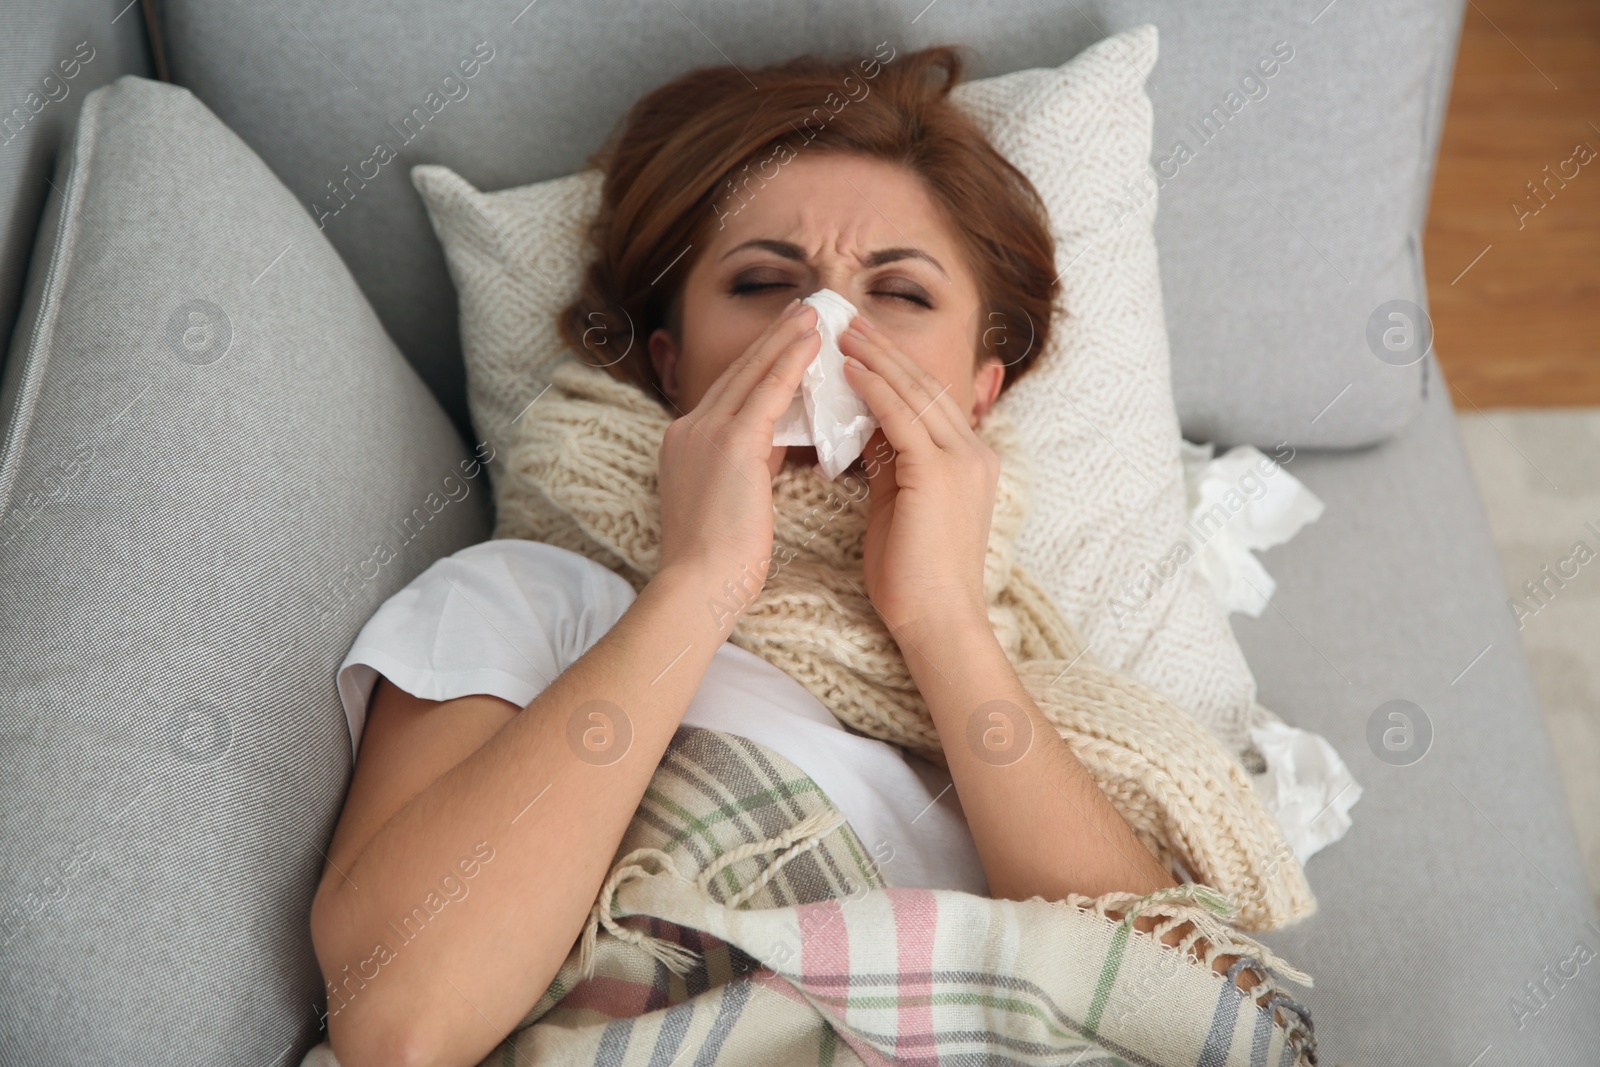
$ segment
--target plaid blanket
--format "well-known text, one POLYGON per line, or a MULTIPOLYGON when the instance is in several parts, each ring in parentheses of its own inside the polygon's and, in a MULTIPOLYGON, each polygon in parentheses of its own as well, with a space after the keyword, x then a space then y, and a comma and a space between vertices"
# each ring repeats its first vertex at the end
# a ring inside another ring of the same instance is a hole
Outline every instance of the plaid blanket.
POLYGON ((826 1067, 855 1064, 1112 1064, 1282 1067, 1317 1063, 1310 1013, 1279 990, 1274 973, 1310 981, 1219 921, 1229 903, 1194 885, 1140 899, 1131 894, 1017 902, 952 891, 887 886, 880 865, 814 781, 772 749, 721 731, 682 726, 667 751, 629 828, 584 932, 545 994, 483 1065, 607 1064, 617 1067, 826 1067), (1193 923, 1220 950, 1242 956, 1227 979, 1193 956, 1131 926, 1141 912, 1193 923), (1262 980, 1248 995, 1231 980, 1244 966, 1262 980))
MULTIPOLYGON (((826 1067, 888 1063, 1183 1067, 1316 1067, 1316 1043, 1309 1011, 1279 990, 1278 976, 1310 982, 1257 943, 1223 924, 1230 903, 1204 886, 1188 885, 1142 898, 1127 894, 1016 902, 951 891, 888 886, 879 863, 816 783, 781 755, 749 739, 714 730, 680 727, 650 782, 582 934, 543 996, 479 1067, 595 1064, 610 1067, 826 1067), (1160 943, 1157 935, 1187 922, 1192 932, 1175 948, 1160 943), (1208 962, 1223 953, 1240 957, 1224 978, 1208 962), (1247 967, 1260 981, 1247 995, 1233 981, 1247 967), (1153 934, 1131 926, 1139 914, 1161 919, 1153 934), (1186 950, 1202 935, 1211 945, 1204 960, 1186 950)), ((308 1052, 301 1067, 339 1067, 325 1042, 308 1052)))

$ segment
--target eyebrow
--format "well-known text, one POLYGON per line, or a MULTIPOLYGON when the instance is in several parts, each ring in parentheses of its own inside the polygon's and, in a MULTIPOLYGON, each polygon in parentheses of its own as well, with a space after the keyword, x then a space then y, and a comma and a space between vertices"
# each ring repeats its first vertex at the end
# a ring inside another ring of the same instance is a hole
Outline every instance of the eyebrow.
MULTIPOLYGON (((864 266, 871 268, 905 259, 920 259, 929 263, 948 279, 948 274, 936 258, 922 250, 912 247, 894 247, 875 251, 866 257, 864 266)), ((805 263, 805 254, 799 246, 792 243, 773 239, 758 238, 744 242, 729 251, 721 258, 725 259, 746 248, 758 248, 797 262, 805 263)))

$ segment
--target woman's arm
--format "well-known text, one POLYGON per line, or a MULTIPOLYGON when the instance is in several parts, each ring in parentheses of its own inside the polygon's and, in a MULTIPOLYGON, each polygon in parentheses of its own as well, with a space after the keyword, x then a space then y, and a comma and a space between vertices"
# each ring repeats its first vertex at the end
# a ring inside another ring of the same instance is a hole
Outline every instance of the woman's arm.
POLYGON ((313 944, 328 987, 330 1044, 344 1067, 478 1063, 538 1001, 573 945, 646 786, 733 620, 711 610, 711 594, 731 576, 764 578, 772 544, 773 429, 819 346, 814 312, 795 301, 717 379, 693 410, 667 427, 659 454, 662 534, 657 572, 616 625, 522 710, 488 695, 443 702, 418 701, 385 684, 375 696, 352 783, 311 913, 313 944))
POLYGON ((931 713, 993 897, 1021 900, 1037 895, 1056 901, 1074 892, 1096 896, 1115 891, 1146 893, 1178 884, 1136 836, 1040 710, 1018 678, 986 618, 952 615, 894 634, 931 713))
POLYGON ((847 356, 846 375, 881 423, 864 457, 871 496, 862 560, 866 592, 897 642, 928 705, 993 895, 1017 899, 1126 891, 1144 893, 1176 884, 1134 834, 1037 707, 1013 670, 988 621, 982 575, 1000 468, 999 459, 977 433, 950 389, 904 354, 863 314, 839 340, 847 356), (977 717, 980 743, 986 731, 1011 731, 1015 739, 1032 738, 1021 758, 968 741, 968 727, 977 717))
MULTIPOLYGON (((869 445, 866 468, 872 496, 862 564, 869 597, 893 634, 933 718, 993 897, 1060 899, 1074 892, 1097 896, 1113 891, 1147 894, 1176 884, 1135 835, 1038 708, 1018 678, 988 622, 982 576, 999 466, 993 451, 980 440, 948 388, 897 349, 863 314, 839 341, 847 356, 846 374, 883 424, 869 445)), ((1185 922, 1163 935, 1165 944, 1176 945, 1193 930, 1185 922)), ((1235 978, 1240 989, 1252 990, 1258 981, 1248 968, 1235 978)), ((1136 929, 1151 933, 1159 920, 1145 914, 1134 919, 1136 929)), ((1212 966, 1223 974, 1238 957, 1219 954, 1212 966)), ((1202 937, 1195 948, 1203 956, 1210 944, 1202 937)))
MULTIPOLYGON (((952 616, 919 630, 902 629, 896 639, 933 716, 960 801, 994 897, 1023 900, 1035 895, 1057 901, 1074 892, 1096 897, 1109 892, 1149 893, 1178 884, 1140 841, 1027 693, 985 618, 962 621, 952 616), (986 748, 981 738, 984 731, 998 731, 996 748, 986 748), (1014 707, 1027 716, 1028 728, 1009 717, 1014 707), (1008 746, 1027 751, 1012 763, 1008 746), (1012 707, 995 707, 997 699, 1012 707)), ((1192 931, 1184 922, 1161 937, 1168 946, 1176 945, 1192 931)), ((1259 982, 1256 975, 1246 968, 1234 980, 1239 989, 1250 992, 1259 982)), ((1143 914, 1134 919, 1135 929, 1151 934, 1160 920, 1143 914)), ((1212 964, 1223 975, 1239 957, 1223 953, 1212 964)), ((1201 937, 1194 951, 1202 958, 1210 943, 1201 937)), ((1106 914, 1119 921, 1123 913, 1112 910, 1106 914)))
POLYGON ((519 712, 511 703, 487 695, 440 702, 421 700, 385 682, 372 703, 357 768, 311 913, 314 947, 327 981, 329 1042, 343 1066, 476 1063, 510 1032, 548 986, 574 942, 645 788, 724 635, 707 609, 708 579, 673 569, 651 581, 611 630, 519 712))
MULTIPOLYGON (((1013 670, 986 617, 963 622, 952 616, 915 631, 903 627, 896 636, 914 680, 928 704, 993 897, 1020 900, 1036 896, 1059 901, 1074 892, 1097 897, 1109 892, 1149 893, 1178 884, 1135 835, 1028 694, 1013 670), (1001 744, 989 749, 972 735, 999 730, 1001 744), (1009 715, 1014 707, 1027 716, 1029 727, 1021 728, 1009 715), (1014 763, 1005 748, 1027 749, 1014 763), (998 708, 990 703, 999 700, 1013 707, 998 708), (976 716, 979 730, 969 729, 976 716)), ((1192 931, 1184 922, 1160 938, 1166 945, 1175 946, 1192 931)), ((1258 983, 1256 975, 1246 968, 1234 980, 1239 989, 1250 992, 1258 983)), ((1135 929, 1151 934, 1159 919, 1141 915, 1134 919, 1135 929)), ((1223 975, 1239 957, 1223 953, 1212 964, 1223 975)), ((1194 951, 1202 958, 1210 943, 1201 937, 1194 951)), ((1119 921, 1123 913, 1112 910, 1106 914, 1119 921)))

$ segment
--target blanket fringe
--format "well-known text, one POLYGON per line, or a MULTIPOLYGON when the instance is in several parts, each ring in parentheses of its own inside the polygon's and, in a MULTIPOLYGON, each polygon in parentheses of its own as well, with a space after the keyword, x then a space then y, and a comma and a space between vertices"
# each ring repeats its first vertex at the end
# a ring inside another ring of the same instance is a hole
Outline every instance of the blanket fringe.
POLYGON ((1190 931, 1172 948, 1212 969, 1217 958, 1227 954, 1237 958, 1227 969, 1227 984, 1234 985, 1245 967, 1261 979, 1245 994, 1274 1017, 1282 1016, 1281 1022, 1293 1048, 1315 1062, 1315 1039, 1308 1008, 1280 989, 1279 977, 1309 988, 1313 977, 1289 965, 1259 941, 1226 924, 1236 911, 1233 899, 1208 886, 1192 882, 1140 896, 1136 893, 1109 893, 1096 897, 1071 894, 1062 903, 1129 926, 1141 915, 1158 915, 1161 919, 1149 935, 1164 946, 1166 934, 1189 922, 1190 931), (1196 947, 1202 936, 1208 944, 1204 952, 1196 947), (1107 912, 1122 912, 1122 920, 1113 920, 1107 912))
POLYGON ((797 822, 782 834, 764 841, 751 843, 726 853, 707 866, 696 879, 696 884, 702 893, 710 896, 710 884, 714 877, 728 866, 752 856, 784 849, 750 884, 725 902, 726 907, 738 908, 756 895, 778 872, 784 865, 820 844, 832 831, 845 821, 844 815, 836 809, 822 809, 797 822))
POLYGON ((656 848, 643 848, 632 851, 616 864, 600 891, 580 939, 578 970, 583 978, 593 977, 594 951, 599 929, 602 925, 607 931, 620 940, 640 947, 676 974, 685 975, 699 955, 682 945, 622 926, 611 915, 613 900, 617 889, 627 881, 644 879, 661 873, 682 877, 670 855, 656 848), (646 866, 646 861, 653 861, 657 868, 653 870, 646 866))
POLYGON ((1284 978, 1309 988, 1314 984, 1311 976, 1285 962, 1264 945, 1226 924, 1236 911, 1229 897, 1204 884, 1188 883, 1144 895, 1129 893, 1111 893, 1092 898, 1079 894, 1071 894, 1065 902, 1108 918, 1107 910, 1123 912, 1122 923, 1131 924, 1139 915, 1154 914, 1163 918, 1152 933, 1158 939, 1187 922, 1193 928, 1175 947, 1202 960, 1209 967, 1219 955, 1235 955, 1251 958, 1259 964, 1258 969, 1267 968, 1284 978), (1203 955, 1196 946, 1203 937, 1209 944, 1203 955))
POLYGON ((1155 915, 1161 919, 1149 934, 1163 946, 1166 934, 1188 922, 1192 929, 1172 948, 1212 969, 1218 956, 1230 955, 1238 957, 1228 968, 1226 980, 1231 986, 1246 967, 1259 980, 1248 996, 1285 1026, 1290 1042, 1298 1050, 1315 1048, 1309 1009, 1280 990, 1278 979, 1286 979, 1309 988, 1314 984, 1310 975, 1287 964, 1263 944, 1225 924, 1235 911, 1232 900, 1207 885, 1188 883, 1143 896, 1133 893, 1110 893, 1097 897, 1071 893, 1063 903, 1130 926, 1139 915, 1155 915), (1121 912, 1121 920, 1113 920, 1108 911, 1121 912), (1197 945, 1202 938, 1209 943, 1202 952, 1197 945))
MULTIPOLYGON (((616 891, 626 882, 666 874, 688 881, 669 854, 654 848, 641 848, 629 853, 617 863, 599 892, 580 940, 578 966, 580 977, 592 977, 595 963, 594 953, 599 930, 602 926, 617 939, 638 946, 679 976, 686 974, 699 959, 701 954, 680 944, 620 925, 611 914, 616 891)), ((705 867, 693 881, 697 889, 709 898, 711 881, 727 867, 750 857, 782 850, 757 878, 723 904, 734 909, 748 902, 790 861, 818 846, 829 834, 846 821, 843 812, 830 808, 814 812, 775 837, 741 846, 724 854, 705 867)))

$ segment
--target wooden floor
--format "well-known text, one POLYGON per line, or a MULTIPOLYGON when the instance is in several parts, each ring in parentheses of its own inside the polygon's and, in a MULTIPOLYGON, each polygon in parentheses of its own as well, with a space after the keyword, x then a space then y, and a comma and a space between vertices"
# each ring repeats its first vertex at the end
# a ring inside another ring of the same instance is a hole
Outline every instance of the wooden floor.
POLYGON ((1436 349, 1459 409, 1523 406, 1600 405, 1600 0, 1468 0, 1425 238, 1425 261, 1436 349))

